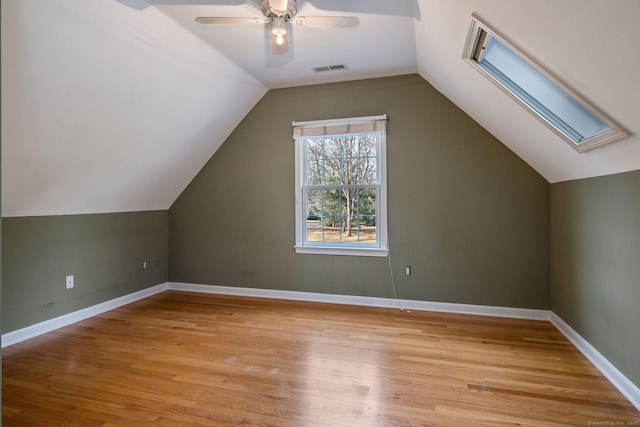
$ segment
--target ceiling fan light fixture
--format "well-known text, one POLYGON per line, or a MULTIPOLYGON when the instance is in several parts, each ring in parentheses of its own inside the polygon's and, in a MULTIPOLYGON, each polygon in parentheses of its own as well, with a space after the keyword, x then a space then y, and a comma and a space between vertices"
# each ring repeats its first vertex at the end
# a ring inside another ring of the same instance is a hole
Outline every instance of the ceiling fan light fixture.
POLYGON ((271 32, 275 37, 275 42, 278 46, 282 46, 284 43, 284 38, 287 34, 286 19, 283 17, 273 17, 271 23, 272 25, 271 32))
MULTIPOLYGON (((265 19, 233 17, 197 17, 196 21, 202 24, 269 24, 270 28, 266 26, 265 31, 271 30, 271 54, 278 55, 288 53, 293 40, 289 36, 289 30, 293 25, 304 28, 339 29, 356 28, 359 24, 358 17, 340 16, 314 16, 297 18, 297 0, 244 0, 249 3, 260 3, 259 8, 265 19)), ((268 36, 268 31, 264 36, 268 36)))
POLYGON ((278 35, 283 36, 287 34, 286 23, 286 22, 285 18, 281 17, 275 17, 272 21, 272 27, 271 31, 273 35, 278 36, 278 35))
POLYGON ((282 37, 286 35, 287 34, 286 21, 284 17, 276 17, 272 19, 272 27, 271 31, 274 36, 278 37, 282 37))

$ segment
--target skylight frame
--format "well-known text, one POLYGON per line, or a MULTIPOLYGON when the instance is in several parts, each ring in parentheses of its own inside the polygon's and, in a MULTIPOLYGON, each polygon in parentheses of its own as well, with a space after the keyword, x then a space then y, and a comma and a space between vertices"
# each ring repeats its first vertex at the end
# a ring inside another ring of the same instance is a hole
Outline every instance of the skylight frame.
POLYGON ((462 58, 492 82, 577 151, 581 153, 630 137, 630 133, 594 104, 559 78, 540 63, 480 18, 477 14, 473 13, 462 58), (579 142, 575 141, 561 130, 561 126, 557 126, 546 118, 541 112, 536 110, 517 94, 481 66, 475 59, 482 31, 494 38, 533 69, 547 79, 594 116, 605 124, 611 130, 579 142))

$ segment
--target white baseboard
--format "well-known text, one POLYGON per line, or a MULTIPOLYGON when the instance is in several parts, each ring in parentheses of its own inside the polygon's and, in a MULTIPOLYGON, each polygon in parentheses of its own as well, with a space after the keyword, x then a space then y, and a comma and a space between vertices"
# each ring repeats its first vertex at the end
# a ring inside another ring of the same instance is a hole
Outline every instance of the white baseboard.
POLYGON ((550 319, 551 323, 590 361, 639 411, 640 409, 640 389, 634 384, 587 341, 556 314, 552 312, 550 319))
POLYGON ((313 302, 401 309, 487 316, 511 318, 549 321, 550 311, 546 310, 513 308, 438 302, 372 297, 291 291, 208 285, 170 282, 168 285, 170 290, 174 290, 225 295, 242 296, 313 302))
POLYGON ((14 331, 2 334, 1 341, 2 348, 10 346, 26 340, 95 316, 114 309, 148 297, 162 292, 168 289, 168 284, 164 283, 156 286, 139 291, 83 309, 42 322, 14 331))

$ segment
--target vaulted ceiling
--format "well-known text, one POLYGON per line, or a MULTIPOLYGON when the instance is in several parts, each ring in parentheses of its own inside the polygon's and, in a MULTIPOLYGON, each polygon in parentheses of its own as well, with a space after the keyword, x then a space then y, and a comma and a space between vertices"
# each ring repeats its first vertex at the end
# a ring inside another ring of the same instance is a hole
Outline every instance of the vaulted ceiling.
POLYGON ((198 16, 260 16, 252 0, 19 0, 2 2, 2 212, 4 216, 73 214, 167 209, 240 121, 269 89, 412 73, 416 71, 552 183, 640 169, 640 55, 640 28, 636 25, 640 4, 638 0, 348 0, 299 0, 299 15, 327 15, 358 16, 361 25, 354 29, 294 29, 290 54, 276 58, 269 54, 262 25, 200 25, 193 20, 198 16), (633 133, 627 140, 579 154, 461 59, 472 12, 477 13, 633 133), (346 63, 348 69, 329 73, 314 73, 313 67, 346 63))

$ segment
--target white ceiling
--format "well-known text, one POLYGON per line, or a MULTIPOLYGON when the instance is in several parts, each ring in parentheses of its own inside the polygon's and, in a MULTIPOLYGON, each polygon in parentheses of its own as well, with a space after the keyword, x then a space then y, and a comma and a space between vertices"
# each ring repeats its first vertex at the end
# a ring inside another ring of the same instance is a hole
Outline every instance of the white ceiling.
POLYGON ((113 0, 21 0, 2 2, 2 216, 53 215, 167 209, 255 103, 266 93, 267 88, 234 63, 152 7, 137 10, 113 0))
POLYGON ((268 26, 251 24, 202 25, 193 20, 197 16, 248 17, 264 18, 259 8, 260 0, 217 0, 208 1, 180 0, 149 0, 147 1, 246 70, 258 80, 270 88, 276 88, 413 73, 417 72, 414 28, 415 16, 420 16, 416 0, 389 1, 385 0, 298 0, 298 16, 357 16, 360 21, 359 27, 352 29, 326 29, 294 28, 290 34, 291 44, 289 55, 275 56, 271 54, 271 40, 268 26), (346 63, 349 73, 317 74, 312 71, 313 67, 346 63))
POLYGON ((264 29, 259 26, 199 25, 193 20, 197 16, 260 16, 248 0, 24 0, 2 2, 2 207, 3 216, 71 214, 167 209, 250 109, 271 88, 394 75, 417 72, 550 181, 555 182, 640 169, 640 79, 636 78, 640 63, 640 27, 635 24, 640 12, 640 0, 619 0, 315 0, 299 1, 299 15, 332 15, 359 16, 361 24, 357 29, 327 30, 296 28, 293 35, 293 57, 275 58, 265 54, 264 29), (634 137, 580 155, 461 59, 472 11, 480 15, 631 131, 634 137), (346 63, 349 70, 323 74, 313 73, 311 67, 346 63))
POLYGON ((640 11, 640 1, 634 0, 453 0, 419 0, 423 19, 416 31, 419 73, 439 90, 534 168, 551 183, 604 175, 640 169, 640 80, 637 73, 640 68, 640 27, 636 24, 640 11), (628 139, 584 153, 578 153, 469 65, 461 59, 471 12, 475 12, 625 127, 633 136, 628 139))

